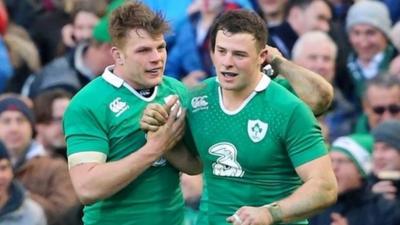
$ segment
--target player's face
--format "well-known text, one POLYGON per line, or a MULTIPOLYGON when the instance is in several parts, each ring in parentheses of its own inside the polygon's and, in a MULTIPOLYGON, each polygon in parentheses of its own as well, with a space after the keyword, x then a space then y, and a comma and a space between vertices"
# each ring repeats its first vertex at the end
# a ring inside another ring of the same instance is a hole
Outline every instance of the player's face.
POLYGON ((350 190, 353 190, 361 186, 361 176, 356 166, 355 165, 344 153, 334 151, 330 153, 330 155, 332 162, 333 169, 337 180, 338 186, 338 190, 339 194, 342 193, 346 192, 350 190))
POLYGON ((256 46, 256 41, 253 36, 247 33, 242 33, 232 34, 221 30, 217 32, 215 47, 213 54, 213 60, 216 70, 219 82, 224 91, 247 92, 254 90, 260 78, 260 67, 266 56, 266 50, 259 51, 256 46))
POLYGON ((116 64, 122 68, 122 78, 128 82, 133 88, 138 89, 150 88, 156 86, 161 82, 164 70, 167 55, 166 52, 166 45, 163 34, 153 37, 146 31, 141 29, 130 30, 124 46, 121 50, 118 50, 120 54, 120 60, 117 60, 116 64))

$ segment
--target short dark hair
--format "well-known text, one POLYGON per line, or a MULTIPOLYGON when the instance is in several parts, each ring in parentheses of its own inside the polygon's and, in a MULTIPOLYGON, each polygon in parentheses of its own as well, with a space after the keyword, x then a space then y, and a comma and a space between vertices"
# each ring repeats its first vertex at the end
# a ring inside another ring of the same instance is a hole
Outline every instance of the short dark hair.
POLYGON ((214 53, 217 32, 221 30, 224 32, 228 32, 233 34, 242 33, 247 33, 253 35, 256 41, 257 47, 260 50, 264 48, 267 41, 268 33, 265 23, 261 17, 255 12, 244 9, 239 9, 235 10, 229 10, 221 14, 216 20, 210 30, 210 35, 211 49, 214 53))
POLYGON ((110 20, 110 24, 109 29, 113 45, 120 47, 124 45, 127 36, 129 32, 133 29, 142 29, 148 32, 153 37, 166 33, 170 30, 170 26, 166 21, 163 15, 159 12, 154 12, 142 3, 136 2, 128 2, 119 7, 112 12, 110 20))
POLYGON ((400 79, 394 76, 392 76, 389 74, 379 74, 379 75, 368 81, 367 81, 363 94, 363 99, 366 100, 367 100, 368 96, 367 95, 368 89, 373 86, 376 87, 386 88, 388 89, 396 86, 400 87, 400 79))
POLYGON ((35 97, 33 110, 35 115, 36 121, 36 123, 49 123, 53 118, 53 114, 52 105, 55 100, 64 98, 71 99, 72 97, 71 93, 68 92, 62 89, 52 89, 41 92, 38 96, 35 97))

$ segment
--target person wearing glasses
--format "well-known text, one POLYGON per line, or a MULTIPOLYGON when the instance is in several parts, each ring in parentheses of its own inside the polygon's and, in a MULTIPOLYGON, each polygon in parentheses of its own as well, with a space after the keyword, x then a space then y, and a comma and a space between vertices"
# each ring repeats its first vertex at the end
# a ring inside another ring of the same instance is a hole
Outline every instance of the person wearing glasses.
POLYGON ((354 132, 359 133, 369 133, 370 130, 374 128, 379 124, 387 120, 392 119, 400 120, 400 80, 395 77, 385 75, 379 76, 373 79, 368 82, 364 93, 362 102, 364 114, 360 116, 355 127, 354 132))

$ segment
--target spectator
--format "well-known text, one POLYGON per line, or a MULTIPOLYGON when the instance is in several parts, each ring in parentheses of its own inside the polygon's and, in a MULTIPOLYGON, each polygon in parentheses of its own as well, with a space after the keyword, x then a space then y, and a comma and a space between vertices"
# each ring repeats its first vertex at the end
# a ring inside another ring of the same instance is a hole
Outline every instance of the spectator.
MULTIPOLYGON (((33 98, 44 90, 57 88, 61 88, 68 91, 72 94, 74 94, 90 81, 98 75, 102 73, 107 65, 112 64, 113 60, 111 54, 111 46, 108 39, 103 39, 103 33, 106 32, 103 28, 104 26, 97 25, 93 34, 93 40, 88 43, 83 43, 80 45, 72 52, 67 53, 62 57, 56 59, 42 69, 39 73, 32 75, 27 81, 24 86, 23 94, 28 95, 33 98)), ((104 23, 107 21, 105 20, 98 23, 104 23)))
POLYGON ((325 115, 320 118, 321 122, 326 124, 328 131, 328 142, 332 141, 340 136, 348 135, 352 130, 355 123, 355 118, 356 116, 354 107, 344 96, 340 89, 334 84, 335 76, 335 66, 338 49, 334 41, 325 33, 321 31, 310 31, 301 36, 295 43, 292 53, 293 61, 299 65, 311 70, 323 76, 334 88, 334 97, 329 111, 325 115), (318 49, 314 47, 318 45, 318 49))
POLYGON ((372 174, 370 178, 370 184, 371 182, 373 192, 383 194, 384 197, 388 199, 396 199, 398 202, 400 198, 400 153, 400 121, 396 120, 389 120, 380 124, 375 128, 372 131, 375 141, 374 145, 372 174))
POLYGON ((33 113, 29 107, 18 97, 12 96, 5 96, 0 98, 0 139, 5 145, 9 152, 12 164, 15 171, 15 176, 31 194, 32 199, 39 203, 43 208, 46 214, 49 225, 58 224, 63 222, 61 218, 68 209, 77 204, 77 198, 70 179, 66 162, 61 159, 54 159, 48 156, 41 145, 33 140, 32 136, 34 128, 34 118, 33 113))
POLYGON ((46 225, 46 218, 44 214, 43 210, 40 205, 33 201, 23 187, 14 179, 14 175, 9 155, 4 145, 0 141, 0 224, 9 225, 20 225, 24 224, 37 225, 46 225))
POLYGON ((66 145, 62 128, 62 121, 64 112, 67 107, 69 103, 71 98, 71 94, 61 89, 56 89, 52 90, 48 90, 41 93, 34 99, 34 110, 36 121, 36 139, 44 148, 47 153, 52 156, 57 157, 63 157, 66 161, 66 145))
POLYGON ((366 0, 355 3, 349 10, 346 20, 346 27, 353 52, 349 54, 347 66, 354 88, 352 88, 351 100, 356 106, 359 112, 361 108, 360 99, 364 90, 366 81, 386 72, 392 59, 397 55, 396 50, 390 41, 390 36, 391 22, 387 8, 383 3, 376 1, 366 0))
POLYGON ((338 184, 339 195, 336 204, 332 206, 310 220, 310 225, 344 224, 349 225, 398 225, 400 221, 396 221, 395 215, 397 211, 396 205, 394 201, 389 201, 385 199, 380 195, 372 193, 367 184, 366 179, 371 169, 371 153, 373 142, 372 136, 365 134, 357 134, 338 138, 333 142, 330 154, 334 170, 338 184))
POLYGON ((363 95, 362 105, 364 114, 359 117, 354 128, 356 133, 369 133, 370 130, 374 128, 380 123, 387 120, 392 119, 400 119, 400 80, 394 77, 388 76, 378 76, 367 83, 366 89, 363 95))

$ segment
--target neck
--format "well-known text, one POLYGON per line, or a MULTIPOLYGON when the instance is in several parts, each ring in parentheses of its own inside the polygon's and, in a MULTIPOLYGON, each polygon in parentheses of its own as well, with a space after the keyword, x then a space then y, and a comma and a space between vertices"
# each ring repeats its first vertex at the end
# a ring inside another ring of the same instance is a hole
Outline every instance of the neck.
POLYGON ((146 87, 141 86, 129 79, 129 77, 125 75, 124 68, 122 66, 116 65, 115 65, 114 70, 112 71, 115 75, 124 80, 124 82, 125 82, 134 89, 136 90, 145 89, 146 87))
POLYGON ((284 14, 280 12, 278 12, 274 13, 265 15, 267 23, 268 23, 268 26, 273 26, 281 24, 284 20, 284 14))
POLYGON ((222 100, 224 105, 226 109, 231 110, 235 110, 240 107, 243 103, 254 91, 260 81, 262 77, 261 74, 258 78, 257 76, 256 79, 248 85, 240 90, 229 90, 223 89, 221 86, 222 100))

